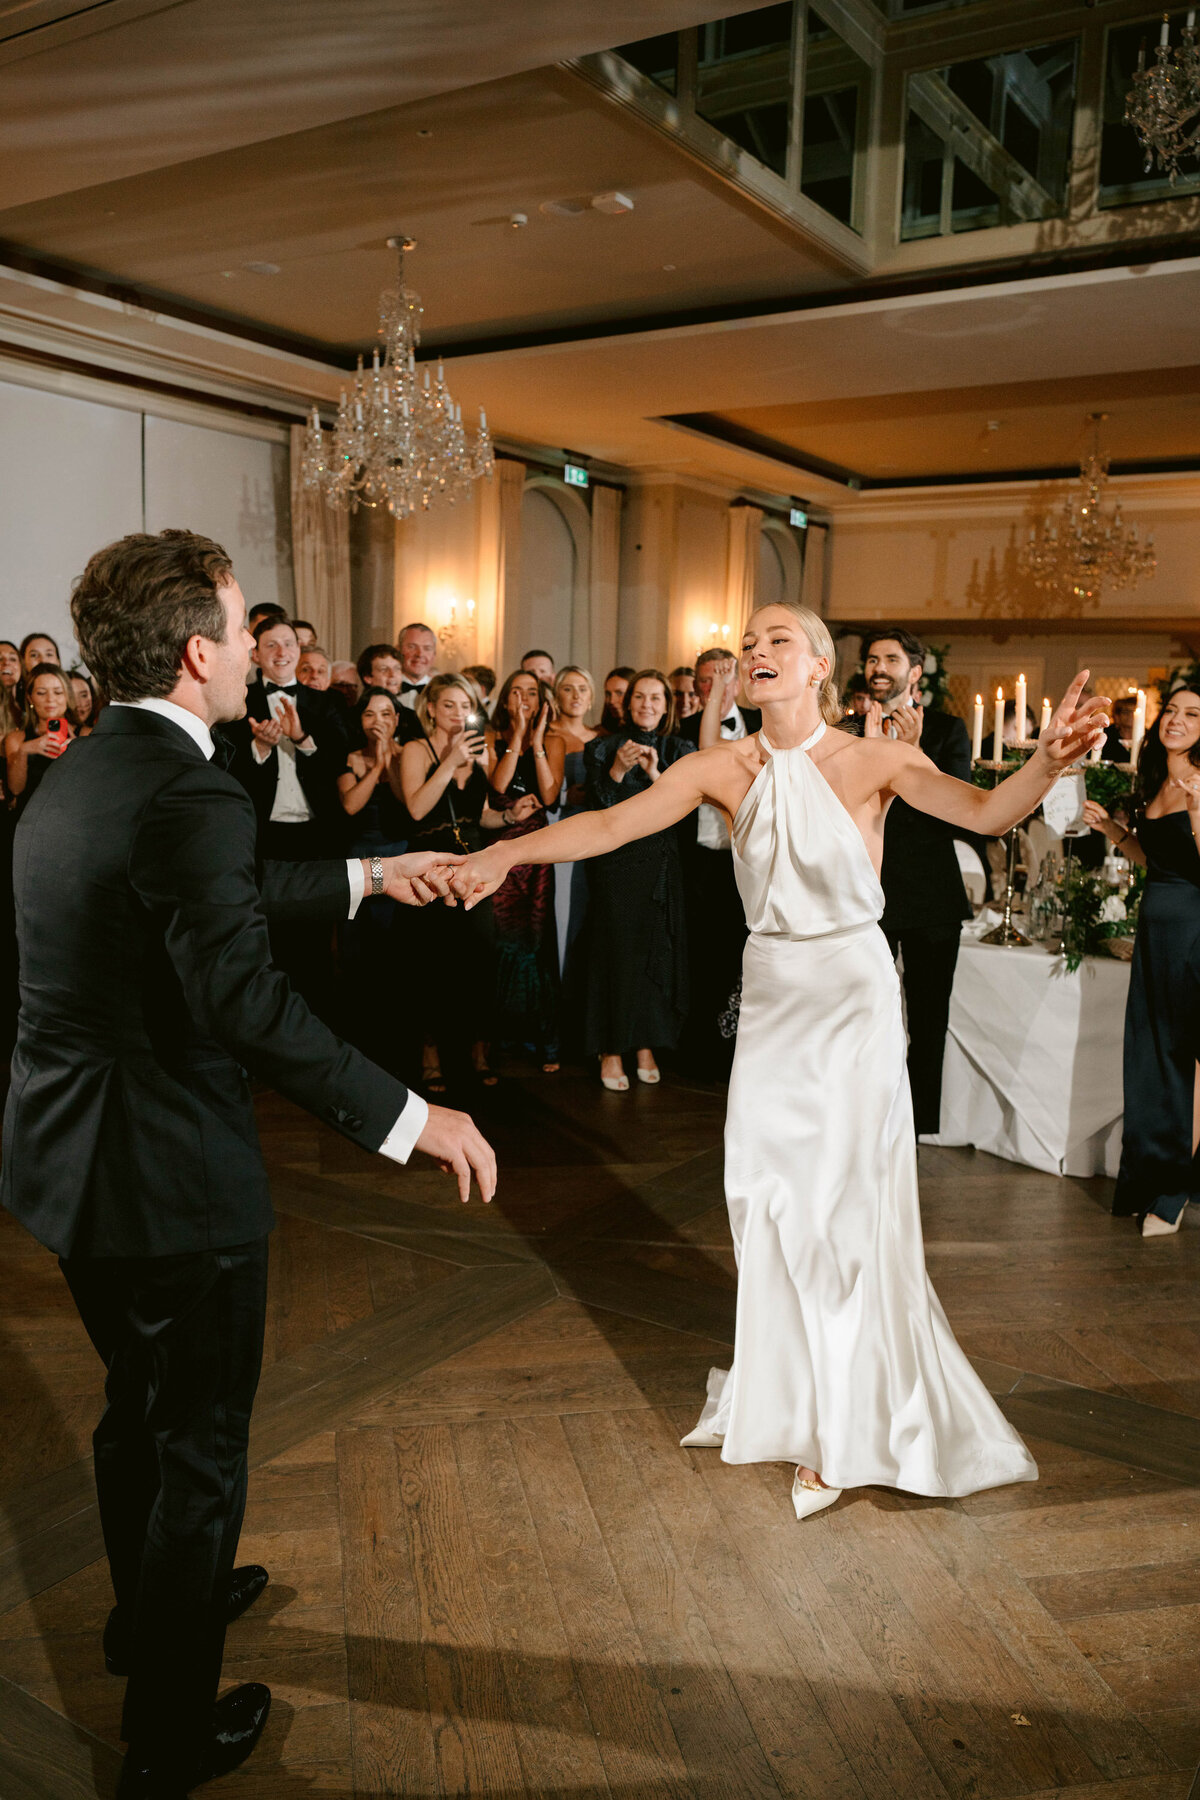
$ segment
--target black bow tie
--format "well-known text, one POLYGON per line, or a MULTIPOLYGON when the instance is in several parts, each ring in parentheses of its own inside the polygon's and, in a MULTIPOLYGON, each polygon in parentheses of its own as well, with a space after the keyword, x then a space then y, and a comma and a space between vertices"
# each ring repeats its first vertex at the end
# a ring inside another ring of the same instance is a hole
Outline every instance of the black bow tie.
POLYGON ((228 770, 231 764, 235 751, 235 746, 220 732, 213 735, 213 754, 212 761, 221 768, 228 770))
POLYGON ((426 684, 423 682, 415 682, 407 680, 402 680, 400 690, 401 694, 412 692, 420 692, 426 684))
POLYGON ((295 682, 288 684, 280 684, 268 681, 264 684, 268 694, 277 692, 294 696, 298 694, 299 684, 295 682))

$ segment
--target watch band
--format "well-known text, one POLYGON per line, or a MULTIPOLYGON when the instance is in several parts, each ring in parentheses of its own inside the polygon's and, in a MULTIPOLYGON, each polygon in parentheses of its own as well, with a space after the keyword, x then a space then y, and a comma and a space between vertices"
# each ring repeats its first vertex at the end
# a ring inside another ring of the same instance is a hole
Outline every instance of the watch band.
POLYGON ((372 897, 383 895, 385 884, 383 862, 381 858, 373 855, 370 859, 370 865, 372 885, 371 889, 372 897))

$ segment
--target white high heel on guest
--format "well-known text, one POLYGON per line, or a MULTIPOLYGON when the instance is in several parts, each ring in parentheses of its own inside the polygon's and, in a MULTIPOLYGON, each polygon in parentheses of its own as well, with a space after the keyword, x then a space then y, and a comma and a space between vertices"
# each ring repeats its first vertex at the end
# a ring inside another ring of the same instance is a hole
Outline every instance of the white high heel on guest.
POLYGON ((613 1092, 628 1092, 630 1087, 628 1076, 624 1073, 615 1077, 601 1074, 602 1086, 607 1090, 613 1092))
POLYGON ((1141 1231, 1142 1238, 1149 1238, 1175 1234, 1180 1230, 1188 1202, 1185 1202, 1173 1224, 1152 1212, 1143 1216, 1141 1231))
POLYGON ((835 1503, 842 1493, 843 1489, 826 1487, 822 1483, 802 1480, 798 1467, 793 1482, 791 1498, 798 1520, 811 1516, 835 1503))
POLYGON ((637 1077, 640 1082, 646 1085, 657 1085, 661 1080, 661 1072, 656 1068, 649 1070, 639 1066, 637 1070, 637 1077))

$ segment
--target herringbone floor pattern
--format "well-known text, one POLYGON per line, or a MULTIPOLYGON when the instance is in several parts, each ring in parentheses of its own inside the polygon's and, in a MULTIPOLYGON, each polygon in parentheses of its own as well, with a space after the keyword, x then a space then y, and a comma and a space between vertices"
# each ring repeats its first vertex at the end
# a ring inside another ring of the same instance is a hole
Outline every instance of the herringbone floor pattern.
MULTIPOLYGON (((435 1171, 389 1168, 268 1095, 259 1109, 280 1215, 243 1556, 271 1567, 272 1587, 229 1637, 227 1676, 269 1681, 276 1704, 259 1754, 216 1793, 253 1800, 460 1796, 663 1800, 892 1800, 1188 1800, 1200 1751, 1200 1232, 1149 1245, 1105 1213, 1106 1184, 1053 1179, 966 1152, 922 1151, 922 1194, 931 1271, 955 1329, 1041 1463, 1041 1482, 949 1504, 866 1490, 797 1527, 785 1467, 726 1468, 715 1454, 677 1448, 732 1337, 733 1263, 721 1200, 721 1095, 676 1082, 618 1097, 569 1074, 506 1081, 475 1108, 500 1151, 503 1185, 492 1209, 462 1208, 435 1171)), ((52 1258, 2 1222, 4 1379, 0 1386, 0 1800, 64 1800, 113 1792, 121 1685, 103 1674, 98 1635, 110 1601, 85 1458, 101 1380, 52 1258)))

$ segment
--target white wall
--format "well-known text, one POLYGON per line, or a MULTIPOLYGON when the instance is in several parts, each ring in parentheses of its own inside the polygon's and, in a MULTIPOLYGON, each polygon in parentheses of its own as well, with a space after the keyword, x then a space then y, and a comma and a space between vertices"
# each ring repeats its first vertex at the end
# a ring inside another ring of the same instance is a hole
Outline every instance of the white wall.
POLYGON ((147 415, 145 421, 145 527, 151 533, 175 526, 203 534, 217 540, 229 554, 248 606, 271 601, 293 611, 288 454, 285 445, 147 415))
POLYGON ((68 664, 77 656, 68 607, 72 585, 94 551, 126 533, 180 526, 213 536, 228 549, 249 602, 272 599, 292 609, 290 514, 286 444, 232 430, 191 424, 144 413, 135 406, 108 405, 39 387, 0 380, 0 635, 18 640, 32 630, 45 630, 55 637, 68 664))
POLYGON ((70 588, 91 554, 111 539, 142 528, 141 414, 15 385, 0 383, 0 555, 3 571, 0 587, 0 635, 17 641, 36 629, 51 633, 68 665, 77 657, 69 610, 70 588))

